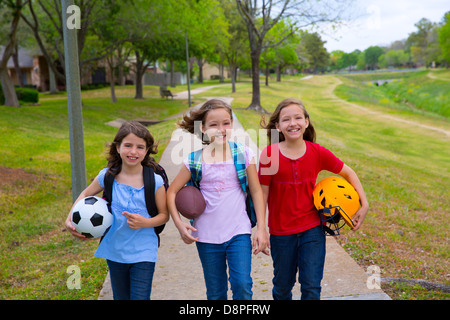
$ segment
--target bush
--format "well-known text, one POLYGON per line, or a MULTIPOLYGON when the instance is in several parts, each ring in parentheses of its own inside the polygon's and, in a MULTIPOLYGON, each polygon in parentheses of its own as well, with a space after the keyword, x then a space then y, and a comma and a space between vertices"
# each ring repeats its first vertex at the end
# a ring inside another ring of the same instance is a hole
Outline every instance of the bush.
MULTIPOLYGON (((15 92, 16 90, 17 97, 20 102, 29 103, 38 103, 39 99, 39 95, 37 90, 36 89, 26 88, 15 87, 15 92)), ((2 88, 1 83, 0 86, 0 105, 4 105, 5 101, 5 99, 2 88)))
POLYGON ((31 103, 38 103, 39 99, 39 95, 37 90, 36 89, 24 88, 15 88, 18 100, 22 102, 31 103))

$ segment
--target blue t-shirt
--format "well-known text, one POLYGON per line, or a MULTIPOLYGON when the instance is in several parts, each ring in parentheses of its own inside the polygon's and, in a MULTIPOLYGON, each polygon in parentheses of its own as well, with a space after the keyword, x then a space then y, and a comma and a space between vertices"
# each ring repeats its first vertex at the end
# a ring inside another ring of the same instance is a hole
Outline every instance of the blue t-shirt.
MULTIPOLYGON (((126 217, 121 214, 125 211, 138 214, 150 219, 145 200, 144 186, 137 189, 131 186, 125 184, 121 184, 114 180, 112 191, 112 202, 111 206, 113 217, 113 222, 111 228, 100 243, 98 248, 94 255, 98 257, 121 263, 156 262, 157 258, 158 244, 158 240, 153 228, 132 229, 128 226, 126 217)), ((104 179, 107 168, 103 168, 98 175, 98 180, 101 187, 104 187, 104 179)), ((160 175, 155 174, 155 194, 157 189, 163 185, 163 180, 160 175)))

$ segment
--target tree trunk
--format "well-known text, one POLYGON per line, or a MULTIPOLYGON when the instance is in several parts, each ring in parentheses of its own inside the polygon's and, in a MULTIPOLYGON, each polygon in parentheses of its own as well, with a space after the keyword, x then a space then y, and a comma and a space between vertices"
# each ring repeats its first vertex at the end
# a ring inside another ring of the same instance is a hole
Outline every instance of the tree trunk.
POLYGON ((144 72, 143 68, 144 62, 142 57, 142 60, 140 54, 137 50, 135 51, 136 57, 136 91, 134 99, 143 99, 143 92, 142 79, 144 72))
POLYGON ((279 82, 281 82, 281 70, 280 65, 281 64, 277 63, 276 71, 277 77, 276 81, 279 82))
POLYGON ((20 12, 22 5, 22 1, 18 0, 16 2, 16 8, 13 14, 13 18, 10 27, 10 31, 7 37, 7 42, 4 48, 3 55, 0 59, 0 80, 5 99, 5 106, 11 106, 18 107, 19 104, 12 80, 8 72, 7 62, 13 54, 16 42, 16 34, 20 18, 20 12))
POLYGON ((136 71, 136 93, 134 99, 143 99, 143 88, 142 81, 143 73, 140 68, 137 70, 136 71))
POLYGON ((115 86, 114 67, 114 58, 112 55, 106 58, 110 71, 110 82, 111 98, 112 102, 116 104, 117 100, 115 92, 115 86))
POLYGON ((171 87, 173 87, 174 89, 175 85, 174 68, 174 64, 173 60, 170 60, 170 83, 171 87))
POLYGON ((5 105, 8 106, 19 107, 19 104, 12 80, 9 75, 7 68, 4 68, 0 67, 0 79, 5 99, 5 105))
POLYGON ((58 90, 55 73, 54 73, 52 68, 48 65, 49 77, 50 94, 55 94, 59 91, 58 90))
POLYGON ((230 65, 230 69, 232 84, 232 93, 235 93, 236 91, 236 74, 237 68, 234 66, 230 65))
POLYGON ((18 55, 19 55, 18 51, 18 47, 17 42, 14 47, 14 53, 13 51, 12 57, 14 64, 16 75, 17 78, 19 83, 19 86, 23 88, 24 86, 24 84, 22 72, 20 68, 19 59, 18 55))
POLYGON ((198 81, 199 83, 203 83, 203 59, 201 58, 197 58, 197 62, 199 67, 199 74, 198 81))
POLYGON ((251 104, 246 108, 248 109, 263 113, 267 113, 267 111, 261 106, 260 99, 260 88, 259 69, 260 55, 260 51, 255 51, 257 52, 252 51, 251 55, 252 67, 252 99, 251 104))
POLYGON ((224 66, 221 62, 219 65, 219 81, 220 83, 224 83, 224 66))

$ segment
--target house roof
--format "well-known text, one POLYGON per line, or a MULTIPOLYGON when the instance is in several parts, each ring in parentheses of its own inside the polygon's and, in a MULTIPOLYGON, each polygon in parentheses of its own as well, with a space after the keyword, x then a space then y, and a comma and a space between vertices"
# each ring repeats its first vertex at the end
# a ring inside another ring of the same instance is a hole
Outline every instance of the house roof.
MULTIPOLYGON (((29 50, 21 48, 19 48, 19 52, 18 56, 19 62, 19 66, 22 68, 33 68, 33 55, 29 50)), ((14 63, 12 57, 8 60, 7 67, 10 68, 14 68, 14 63)), ((3 53, 5 48, 4 46, 0 46, 0 56, 3 56, 3 53)))

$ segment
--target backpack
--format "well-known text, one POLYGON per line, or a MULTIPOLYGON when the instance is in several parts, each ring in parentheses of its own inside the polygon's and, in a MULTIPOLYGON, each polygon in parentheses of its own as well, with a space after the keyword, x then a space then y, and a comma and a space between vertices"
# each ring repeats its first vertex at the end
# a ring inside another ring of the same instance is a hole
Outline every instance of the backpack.
MULTIPOLYGON (((146 166, 143 166, 144 187, 145 197, 146 204, 148 213, 151 217, 155 217, 158 213, 156 205, 155 194, 155 186, 154 173, 160 175, 163 179, 165 189, 167 190, 169 186, 169 183, 167 175, 163 167, 156 163, 156 170, 154 170, 150 167, 146 166)), ((104 187, 103 198, 111 204, 112 198, 112 189, 114 180, 114 176, 108 170, 105 175, 104 180, 104 187)), ((160 239, 159 234, 164 230, 165 224, 153 228, 158 239, 158 247, 160 244, 160 239)))
MULTIPOLYGON (((256 224, 256 215, 254 205, 249 190, 246 171, 245 164, 246 164, 245 157, 245 150, 242 144, 231 141, 229 141, 230 146, 234 164, 236 169, 237 175, 243 191, 246 196, 246 210, 251 223, 252 229, 256 224)), ((195 151, 190 153, 188 157, 188 162, 191 174, 191 179, 186 185, 192 185, 199 189, 201 188, 199 184, 201 179, 202 173, 201 169, 202 165, 201 159, 202 149, 195 151)))

